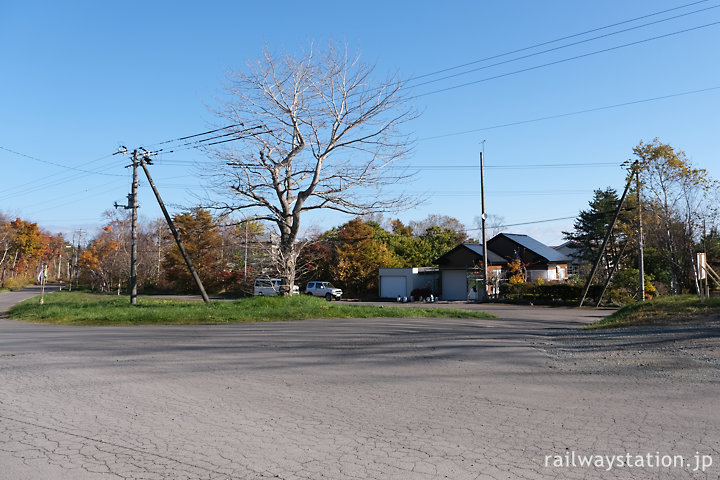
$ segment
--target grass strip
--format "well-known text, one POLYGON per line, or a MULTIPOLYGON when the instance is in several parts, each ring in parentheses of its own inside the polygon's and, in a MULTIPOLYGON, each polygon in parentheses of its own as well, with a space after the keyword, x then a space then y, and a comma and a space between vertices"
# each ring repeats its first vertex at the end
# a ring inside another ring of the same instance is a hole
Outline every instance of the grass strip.
POLYGON ((328 302, 320 298, 305 296, 281 297, 253 297, 232 301, 215 301, 205 304, 201 302, 140 297, 136 306, 130 306, 128 297, 121 297, 73 292, 58 292, 45 296, 44 304, 40 305, 37 298, 29 299, 14 306, 7 313, 11 319, 52 324, 101 326, 120 325, 158 325, 239 323, 331 318, 417 317, 474 318, 494 318, 494 314, 458 309, 351 305, 328 302))
POLYGON ((678 296, 665 296, 643 302, 638 302, 628 305, 599 321, 585 327, 586 330, 600 329, 673 323, 681 321, 690 321, 697 320, 703 317, 720 318, 720 297, 711 297, 702 302, 694 295, 680 295, 678 296))

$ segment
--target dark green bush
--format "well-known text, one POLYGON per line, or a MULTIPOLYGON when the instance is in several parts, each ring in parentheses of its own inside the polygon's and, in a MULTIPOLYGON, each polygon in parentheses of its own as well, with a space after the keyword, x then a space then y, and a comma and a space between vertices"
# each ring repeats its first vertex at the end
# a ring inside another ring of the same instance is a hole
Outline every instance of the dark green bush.
MULTIPOLYGON (((564 304, 573 304, 579 302, 584 286, 568 283, 521 284, 513 285, 503 282, 500 286, 500 294, 502 299, 509 301, 521 303, 564 304)), ((602 290, 602 286, 596 285, 591 285, 585 301, 589 303, 596 302, 602 290)))

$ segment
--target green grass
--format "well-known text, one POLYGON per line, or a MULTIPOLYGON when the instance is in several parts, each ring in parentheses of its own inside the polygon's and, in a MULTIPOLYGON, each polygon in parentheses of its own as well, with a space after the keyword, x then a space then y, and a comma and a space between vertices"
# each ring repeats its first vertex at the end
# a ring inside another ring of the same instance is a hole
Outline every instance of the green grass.
POLYGON ((72 325, 131 325, 214 324, 296 320, 316 318, 424 317, 479 318, 493 318, 495 316, 482 312, 453 309, 346 305, 306 296, 280 297, 254 297, 233 301, 216 301, 205 304, 201 302, 162 299, 140 298, 135 306, 130 305, 128 297, 121 297, 72 292, 58 292, 45 296, 45 303, 41 306, 37 298, 27 300, 11 308, 8 315, 12 319, 44 323, 72 325))
POLYGON ((644 302, 638 302, 625 306, 602 320, 584 327, 588 330, 604 328, 612 328, 670 323, 672 322, 698 320, 703 317, 709 316, 720 319, 720 297, 709 298, 705 302, 701 302, 696 295, 682 295, 680 296, 665 296, 644 302))

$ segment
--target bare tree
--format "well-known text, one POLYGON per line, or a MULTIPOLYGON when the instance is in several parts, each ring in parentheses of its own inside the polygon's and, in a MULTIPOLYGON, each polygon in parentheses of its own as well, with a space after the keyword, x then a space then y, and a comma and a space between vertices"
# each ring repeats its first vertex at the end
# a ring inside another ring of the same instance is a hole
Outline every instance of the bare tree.
MULTIPOLYGON (((493 214, 487 214, 486 221, 486 228, 488 231, 487 235, 488 239, 492 238, 505 230, 505 226, 506 220, 504 216, 493 214)), ((472 229, 481 233, 482 227, 482 220, 480 216, 474 216, 474 225, 476 228, 472 229)))
POLYGON ((278 257, 281 261, 280 273, 290 286, 294 285, 298 247, 296 243, 302 214, 311 210, 328 209, 355 215, 398 210, 408 206, 410 197, 382 188, 397 183, 408 176, 405 170, 391 167, 407 155, 411 147, 408 136, 402 133, 399 127, 417 115, 402 95, 403 82, 395 78, 378 81, 374 75, 374 66, 361 63, 358 56, 348 56, 347 49, 339 51, 331 46, 319 56, 311 50, 295 57, 287 53, 277 56, 266 49, 262 57, 243 71, 229 73, 227 90, 230 96, 218 114, 235 125, 230 141, 211 153, 223 163, 223 169, 211 179, 227 195, 214 206, 229 212, 242 210, 246 219, 275 222, 280 238, 278 257))
POLYGON ((457 219, 446 215, 430 214, 425 219, 418 221, 410 221, 408 225, 417 235, 423 235, 426 231, 432 227, 436 227, 450 230, 456 233, 457 237, 460 242, 464 242, 468 237, 465 225, 457 219))

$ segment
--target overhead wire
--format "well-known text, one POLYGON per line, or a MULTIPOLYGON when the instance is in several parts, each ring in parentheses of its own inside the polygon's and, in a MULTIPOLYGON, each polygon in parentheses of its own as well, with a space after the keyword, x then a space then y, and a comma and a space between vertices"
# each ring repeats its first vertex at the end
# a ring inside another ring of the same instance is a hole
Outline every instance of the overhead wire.
MULTIPOLYGON (((578 214, 573 216, 552 218, 534 221, 523 222, 511 224, 505 224, 503 223, 491 226, 490 228, 504 228, 509 227, 529 225, 541 223, 545 223, 565 220, 572 219, 578 219, 578 214)), ((587 213, 591 216, 597 217, 602 216, 608 216, 614 214, 616 210, 610 210, 612 211, 596 212, 591 214, 587 213)), ((622 212, 629 212, 636 209, 633 207, 627 207, 620 210, 622 212)), ((482 230, 482 226, 477 228, 465 229, 468 231, 477 231, 482 230)))
POLYGON ((157 145, 161 145, 196 137, 201 136, 239 126, 245 126, 242 122, 238 123, 219 128, 195 134, 185 136, 174 139, 156 143, 147 145, 150 146, 157 145))
POLYGON ((526 120, 512 122, 462 131, 421 138, 417 141, 424 141, 460 135, 482 131, 526 124, 588 113, 616 108, 667 99, 682 96, 706 92, 716 90, 720 90, 720 86, 715 86, 706 88, 654 97, 598 107, 542 117, 526 120))
MULTIPOLYGON (((263 128, 261 124, 238 131, 199 139, 198 139, 175 146, 171 146, 169 150, 162 148, 155 151, 154 153, 158 153, 162 152, 169 153, 173 153, 179 151, 198 147, 207 142, 217 139, 235 135, 235 136, 255 130, 263 128)), ((235 127, 244 124, 238 123, 221 128, 197 134, 181 137, 178 139, 152 144, 150 145, 155 145, 166 144, 190 138, 195 138, 201 136, 235 127)), ((249 137, 238 137, 210 143, 207 143, 207 146, 248 138, 249 137)), ((268 133, 272 131, 270 129, 269 131, 260 133, 268 133)))
MULTIPOLYGON (((579 163, 525 164, 501 165, 484 165, 484 169, 523 169, 546 168, 577 168, 582 167, 587 168, 596 167, 619 166, 621 162, 588 162, 584 163, 579 163)), ((468 164, 464 165, 414 165, 410 168, 414 170, 423 170, 466 169, 480 169, 479 164, 468 164)))
MULTIPOLYGON (((47 164, 66 169, 92 174, 108 176, 123 176, 118 174, 104 173, 100 171, 93 171, 89 170, 62 164, 55 162, 45 160, 10 149, 6 147, 0 146, 0 150, 3 150, 16 155, 20 156, 42 163, 47 164)), ((101 160, 111 156, 111 154, 99 158, 91 161, 101 160)))
POLYGON ((410 100, 448 91, 493 80, 552 66, 587 57, 621 49, 648 42, 706 28, 720 24, 720 20, 698 26, 688 28, 640 40, 602 49, 558 60, 513 71, 487 77, 469 82, 439 89, 411 96, 405 100, 410 100))
MULTIPOLYGON (((117 174, 109 174, 98 171, 84 169, 45 160, 25 154, 0 146, 1 149, 20 156, 62 168, 69 171, 62 174, 46 175, 20 184, 16 184, 9 188, 5 188, 2 195, 0 195, 0 200, 5 200, 23 195, 28 195, 42 191, 48 188, 65 184, 79 180, 94 175, 103 175, 117 177, 123 177, 123 175, 117 174), (80 171, 80 175, 73 173, 75 171, 80 171)), ((103 156, 84 163, 86 164, 92 164, 107 158, 112 155, 105 155, 103 156)))
MULTIPOLYGON (((713 9, 720 8, 720 5, 715 5, 705 8, 654 21, 601 35, 536 52, 506 60, 475 68, 461 72, 416 84, 407 86, 406 88, 416 88, 425 85, 453 78, 486 69, 530 58, 532 57, 586 43, 642 28, 661 23, 713 9)), ((483 60, 479 60, 472 63, 477 63, 498 57, 494 56, 483 60)), ((508 55, 504 53, 502 56, 508 55)))
MULTIPOLYGON (((455 66, 413 77, 410 80, 423 78, 494 59, 595 32, 673 11, 708 2, 709 0, 701 0, 694 2, 648 14, 540 43, 455 66)), ((408 99, 413 99, 462 87, 512 75, 622 48, 715 25, 720 22, 712 23, 645 39, 576 56, 486 78, 415 95, 408 99)), ((720 7, 720 5, 714 5, 709 7, 680 14, 670 17, 572 43, 487 66, 415 85, 409 85, 404 88, 412 88, 466 74, 480 69, 484 69, 579 44, 682 17, 720 7)), ((611 108, 676 96, 710 90, 706 89, 661 97, 631 102, 564 114, 508 124, 485 128, 496 128, 541 120, 611 108)), ((165 153, 170 153, 199 147, 200 145, 213 139, 221 138, 263 127, 257 126, 244 130, 197 140, 179 145, 165 153)), ((245 125, 240 122, 202 132, 156 143, 150 145, 162 145, 210 134, 245 125)), ((239 140, 234 138, 206 144, 209 146, 239 140)), ((269 130, 258 134, 273 132, 269 130)), ((429 137, 438 138, 443 136, 429 137)))
POLYGON ((518 53, 551 44, 614 27, 651 17, 678 10, 699 4, 706 3, 711 0, 701 0, 637 17, 626 20, 595 28, 581 32, 546 41, 488 57, 423 74, 407 79, 410 81, 454 70, 475 64, 518 53))
MULTIPOLYGON (((720 22, 714 22, 629 43, 580 55, 495 76, 416 95, 410 98, 417 98, 495 79, 622 48, 676 35, 720 24, 720 22)), ((415 80, 439 74, 497 58, 524 51, 646 18, 707 2, 708 0, 694 2, 579 33, 540 43, 512 51, 414 77, 410 80, 415 80)), ((427 140, 497 128, 511 126, 574 115, 669 98, 720 89, 720 87, 711 87, 706 89, 697 90, 589 109, 516 122, 424 138, 419 140, 427 140)), ((633 27, 562 46, 481 68, 487 68, 564 48, 597 39, 719 7, 720 5, 710 7, 633 27)), ((231 133, 204 138, 185 143, 165 152, 170 153, 195 148, 204 145, 210 146, 239 140, 243 137, 226 139, 210 143, 209 141, 235 135, 240 132, 231 133)), ((41 159, 0 146, 2 150, 43 163, 84 173, 81 178, 91 175, 98 175, 120 177, 124 175, 84 169, 41 159)), ((244 125, 240 122, 207 131, 157 143, 150 145, 165 145, 208 135, 244 125)), ((532 166, 495 166, 489 165, 485 168, 511 169, 516 168, 569 168, 578 164, 538 165, 532 166)), ((406 87, 413 88, 429 83, 441 81, 478 70, 477 69, 406 87)), ((421 166, 420 169, 463 168, 478 168, 474 166, 458 166, 421 166)), ((23 193, 31 193, 46 187, 47 182, 23 193)), ((262 128, 260 125, 243 131, 262 128)), ((97 160, 108 158, 109 154, 97 160)), ((68 181, 78 179, 77 175, 68 181)), ((40 180, 33 180, 34 184, 40 180)), ((54 185, 59 184, 55 180, 54 185)), ((541 222, 530 222, 526 224, 541 222)))

